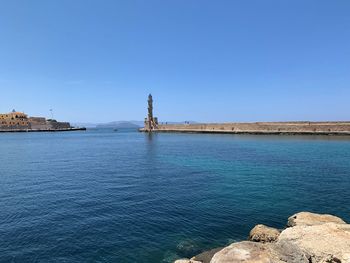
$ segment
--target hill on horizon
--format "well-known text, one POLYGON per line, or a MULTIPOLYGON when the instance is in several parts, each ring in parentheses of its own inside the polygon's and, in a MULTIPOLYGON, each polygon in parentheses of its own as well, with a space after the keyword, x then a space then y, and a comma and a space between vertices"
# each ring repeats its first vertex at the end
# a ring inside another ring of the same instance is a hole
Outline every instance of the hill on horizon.
POLYGON ((130 129, 137 129, 143 126, 143 122, 141 121, 111 121, 113 122, 101 123, 91 123, 83 122, 85 123, 77 122, 72 123, 73 126, 76 127, 97 128, 118 128, 123 129, 121 128, 130 129))
MULTIPOLYGON (((117 128, 124 129, 136 129, 140 128, 144 126, 144 122, 142 121, 130 120, 132 121, 115 121, 104 123, 84 123, 76 122, 71 124, 75 127, 97 128, 110 128, 119 129, 117 128)), ((164 121, 159 123, 166 124, 164 123, 170 124, 174 124, 185 123, 185 121, 182 122, 176 122, 168 121, 166 122, 164 121)), ((186 121, 188 123, 197 123, 194 121, 186 121)))
POLYGON ((122 129, 137 129, 141 127, 139 124, 131 121, 112 121, 114 122, 105 123, 96 125, 96 128, 105 128, 122 129))

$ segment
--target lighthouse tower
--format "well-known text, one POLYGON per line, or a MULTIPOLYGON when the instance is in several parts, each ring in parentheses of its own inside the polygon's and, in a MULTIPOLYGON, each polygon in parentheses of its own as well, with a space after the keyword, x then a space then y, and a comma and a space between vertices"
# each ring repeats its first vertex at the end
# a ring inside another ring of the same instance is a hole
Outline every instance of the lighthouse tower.
POLYGON ((155 117, 153 117, 153 99, 151 94, 149 94, 148 99, 148 115, 146 119, 145 117, 145 130, 149 132, 151 132, 155 129, 157 128, 158 122, 157 118, 155 117))

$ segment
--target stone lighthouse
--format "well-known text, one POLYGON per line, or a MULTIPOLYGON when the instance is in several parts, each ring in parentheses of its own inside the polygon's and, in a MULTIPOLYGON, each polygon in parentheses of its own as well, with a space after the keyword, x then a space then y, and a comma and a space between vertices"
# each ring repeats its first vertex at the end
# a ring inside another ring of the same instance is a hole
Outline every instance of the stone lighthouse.
POLYGON ((148 115, 146 119, 145 117, 145 124, 144 122, 145 130, 145 131, 152 132, 152 130, 156 129, 158 124, 158 119, 155 117, 153 117, 153 99, 151 94, 149 94, 148 99, 148 115))

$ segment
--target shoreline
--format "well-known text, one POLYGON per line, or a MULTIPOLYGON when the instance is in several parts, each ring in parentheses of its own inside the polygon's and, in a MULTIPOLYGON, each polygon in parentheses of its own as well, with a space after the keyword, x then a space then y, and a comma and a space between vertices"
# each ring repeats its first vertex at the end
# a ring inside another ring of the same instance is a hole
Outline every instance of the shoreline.
POLYGON ((28 132, 60 132, 77 131, 84 131, 87 129, 83 127, 84 128, 74 128, 56 129, 18 129, 4 130, 0 130, 0 133, 11 133, 28 132))
MULTIPOLYGON (((227 134, 248 135, 315 135, 336 136, 350 136, 350 131, 348 132, 321 132, 323 131, 315 132, 291 132, 285 131, 287 132, 277 131, 234 131, 204 130, 180 130, 176 129, 160 130, 154 129, 156 130, 152 130, 152 132, 161 133, 183 133, 204 134, 227 134)), ((142 128, 138 131, 141 132, 150 132, 142 128)))
POLYGON ((138 130, 141 132, 168 132, 191 133, 209 133, 232 134, 241 134, 264 135, 350 135, 350 121, 316 122, 300 121, 294 122, 264 122, 242 123, 195 123, 191 124, 187 123, 183 124, 158 124, 149 129, 150 126, 145 123, 145 127, 138 130))
POLYGON ((249 234, 249 238, 245 241, 235 242, 225 247, 216 248, 205 251, 195 256, 190 259, 186 258, 175 260, 174 263, 268 263, 350 263, 350 225, 337 216, 326 214, 319 214, 307 212, 300 212, 289 217, 285 229, 282 230, 259 224, 252 229, 249 234))

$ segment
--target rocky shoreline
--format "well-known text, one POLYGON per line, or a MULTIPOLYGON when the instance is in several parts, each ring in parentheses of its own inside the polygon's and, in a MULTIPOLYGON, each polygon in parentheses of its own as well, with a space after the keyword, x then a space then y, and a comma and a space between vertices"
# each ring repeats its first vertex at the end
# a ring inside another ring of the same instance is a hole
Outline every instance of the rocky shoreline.
POLYGON ((300 212, 288 218, 287 227, 283 231, 263 225, 256 225, 250 232, 248 241, 236 242, 224 248, 218 248, 206 251, 189 259, 179 259, 173 263, 350 263, 350 225, 345 222, 340 218, 332 215, 311 213, 307 212, 300 212))

